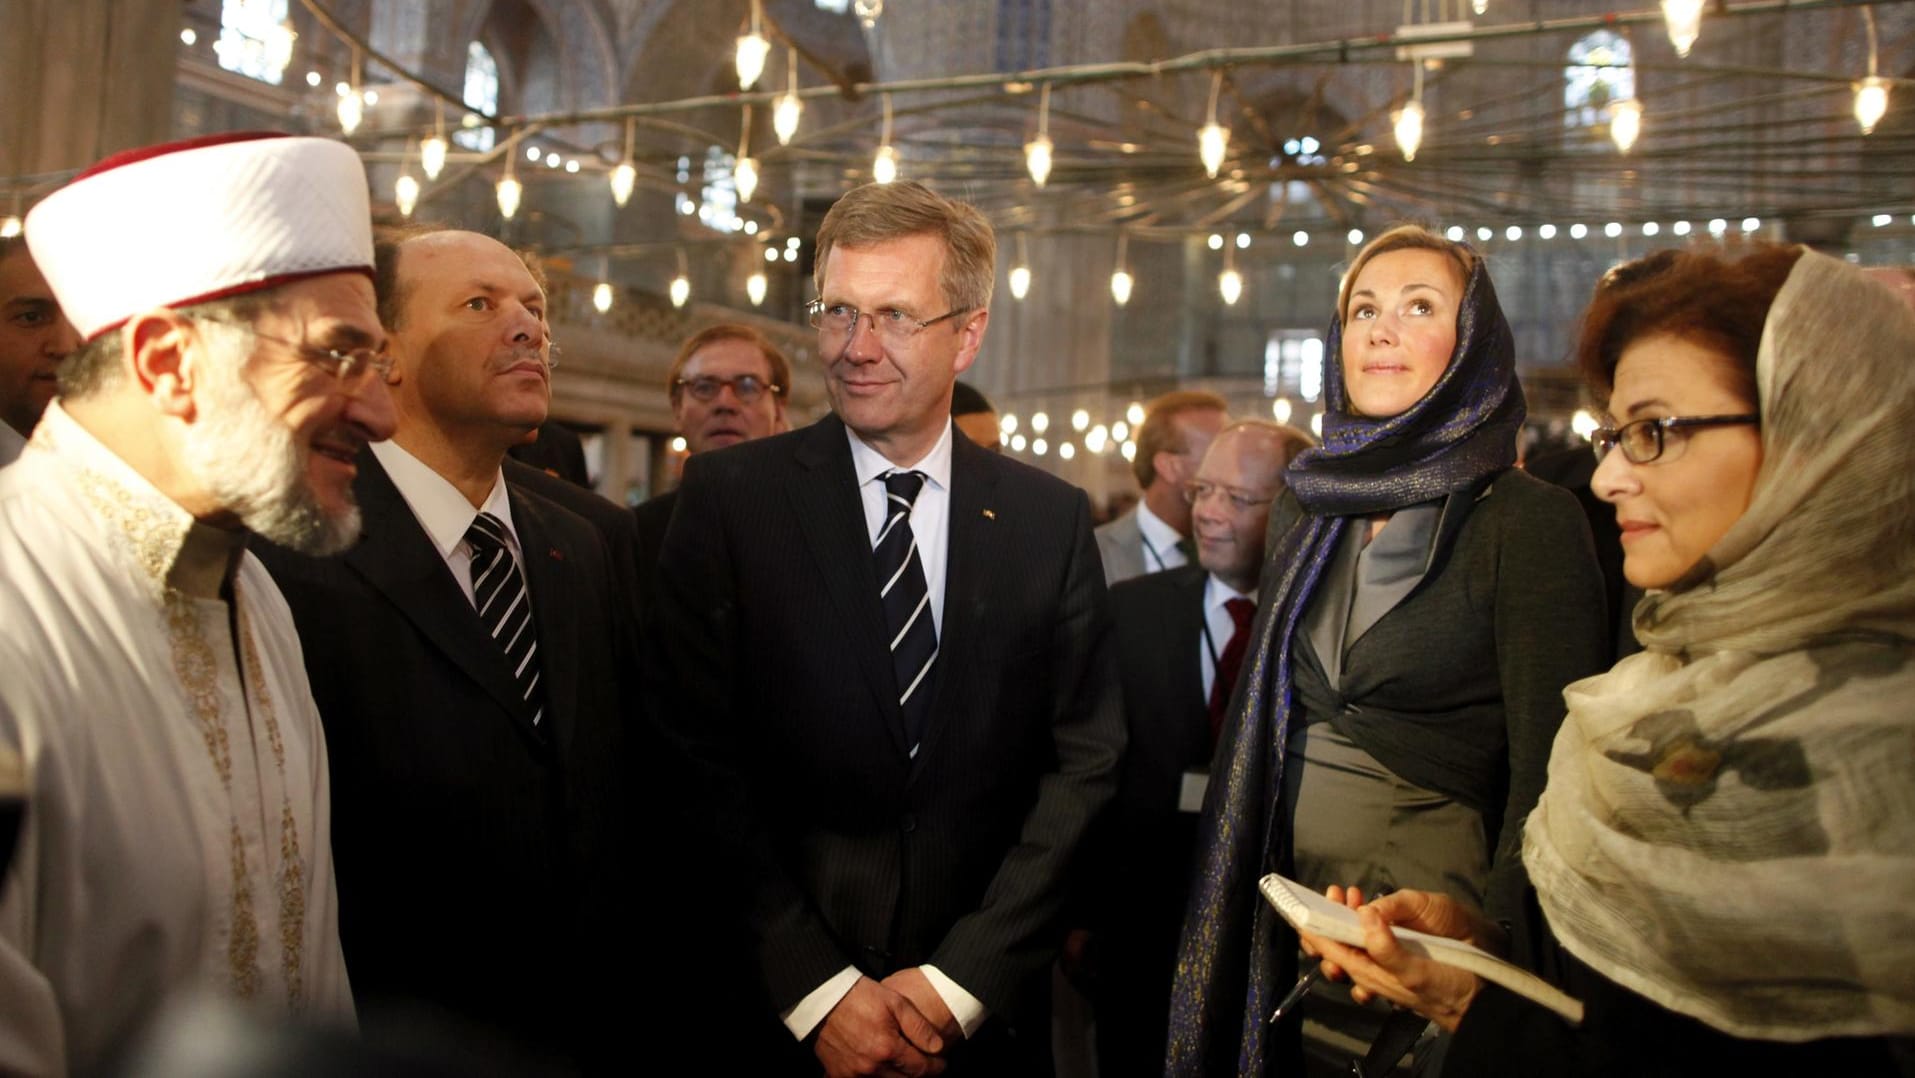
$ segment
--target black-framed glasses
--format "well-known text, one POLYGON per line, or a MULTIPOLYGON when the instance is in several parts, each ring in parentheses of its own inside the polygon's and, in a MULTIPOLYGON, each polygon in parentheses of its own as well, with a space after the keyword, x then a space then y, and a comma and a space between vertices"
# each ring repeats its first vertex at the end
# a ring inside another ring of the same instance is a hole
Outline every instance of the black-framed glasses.
POLYGON ((740 402, 747 405, 754 404, 768 392, 774 395, 782 395, 786 388, 753 375, 747 374, 731 378, 721 378, 713 376, 702 376, 691 378, 679 378, 674 383, 674 388, 686 392, 701 402, 715 401, 725 387, 729 387, 740 402))
POLYGON ((1182 492, 1184 500, 1193 507, 1211 496, 1219 494, 1223 495, 1232 507, 1241 512, 1246 512, 1259 506, 1270 504, 1274 500, 1274 496, 1260 496, 1235 488, 1203 481, 1193 481, 1183 485, 1182 492))
POLYGON ((252 325, 196 314, 191 316, 195 321, 208 322, 242 330, 261 340, 288 348, 302 359, 330 372, 347 392, 357 392, 367 387, 374 379, 385 380, 392 370, 393 360, 389 354, 368 347, 343 351, 300 341, 294 341, 260 332, 252 325))
POLYGON ((900 347, 931 326, 969 312, 970 308, 959 308, 927 320, 919 320, 905 312, 891 308, 882 308, 867 313, 846 304, 825 304, 820 300, 813 300, 806 306, 810 324, 830 341, 847 340, 854 335, 861 319, 869 318, 877 336, 887 346, 900 347))
POLYGON ((1602 460, 1612 448, 1620 448, 1627 460, 1636 464, 1646 464, 1662 458, 1669 443, 1669 432, 1678 432, 1676 444, 1681 444, 1680 432, 1688 429, 1735 425, 1753 425, 1759 423, 1759 416, 1752 414, 1679 416, 1649 418, 1633 421, 1616 428, 1600 427, 1591 433, 1592 448, 1598 460, 1602 460))

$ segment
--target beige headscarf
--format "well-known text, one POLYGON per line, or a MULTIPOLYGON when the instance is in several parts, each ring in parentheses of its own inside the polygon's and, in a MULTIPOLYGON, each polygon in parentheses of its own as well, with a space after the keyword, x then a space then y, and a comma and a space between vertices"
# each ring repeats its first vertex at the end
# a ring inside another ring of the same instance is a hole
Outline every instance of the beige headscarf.
POLYGON ((1915 1034, 1915 314, 1887 289, 1840 261, 1804 252, 1772 306, 1757 357, 1764 457, 1748 510, 1680 584, 1643 600, 1634 625, 1647 650, 1567 689, 1568 714, 1554 745, 1545 792, 1526 825, 1524 859, 1552 931, 1567 949, 1606 978, 1732 1035, 1794 1042, 1832 1035, 1915 1034))

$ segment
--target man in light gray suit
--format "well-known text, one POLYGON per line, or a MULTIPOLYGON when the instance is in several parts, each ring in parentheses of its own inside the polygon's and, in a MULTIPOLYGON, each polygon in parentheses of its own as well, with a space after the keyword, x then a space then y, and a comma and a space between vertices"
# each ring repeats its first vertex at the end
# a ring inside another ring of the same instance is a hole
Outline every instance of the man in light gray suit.
POLYGON ((1137 451, 1131 464, 1141 489, 1141 500, 1131 511, 1095 530, 1107 584, 1195 562, 1190 545, 1191 513, 1182 489, 1192 478, 1212 439, 1228 422, 1226 401, 1214 392, 1188 390, 1166 393, 1150 402, 1136 436, 1137 451))

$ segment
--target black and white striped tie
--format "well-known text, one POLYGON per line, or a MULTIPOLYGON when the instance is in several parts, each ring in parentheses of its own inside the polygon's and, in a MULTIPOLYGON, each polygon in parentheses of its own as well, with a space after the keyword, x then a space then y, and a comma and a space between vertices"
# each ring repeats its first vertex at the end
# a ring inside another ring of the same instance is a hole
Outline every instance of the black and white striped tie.
POLYGON ((542 698, 538 692, 540 677, 536 632, 526 585, 507 543, 505 525, 497 518, 483 511, 475 518, 465 537, 472 550, 471 568, 475 606, 482 624, 503 652, 534 728, 539 729, 542 718, 542 698))
POLYGON ((883 608, 890 634, 890 648, 909 752, 915 757, 930 705, 929 676, 938 652, 938 641, 921 556, 908 518, 926 479, 922 472, 892 472, 883 477, 886 493, 886 518, 874 548, 883 608))

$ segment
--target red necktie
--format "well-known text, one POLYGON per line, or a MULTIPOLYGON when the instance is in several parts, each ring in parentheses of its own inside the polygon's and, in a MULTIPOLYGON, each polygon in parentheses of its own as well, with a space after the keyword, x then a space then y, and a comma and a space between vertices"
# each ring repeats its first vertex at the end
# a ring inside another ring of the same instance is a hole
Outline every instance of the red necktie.
POLYGON ((1234 622, 1234 631, 1216 662, 1215 676, 1208 704, 1208 714, 1213 747, 1219 739, 1223 724, 1224 714, 1243 664, 1251 633, 1251 624, 1255 609, 1254 602, 1245 598, 1232 598, 1224 606, 1234 622))

